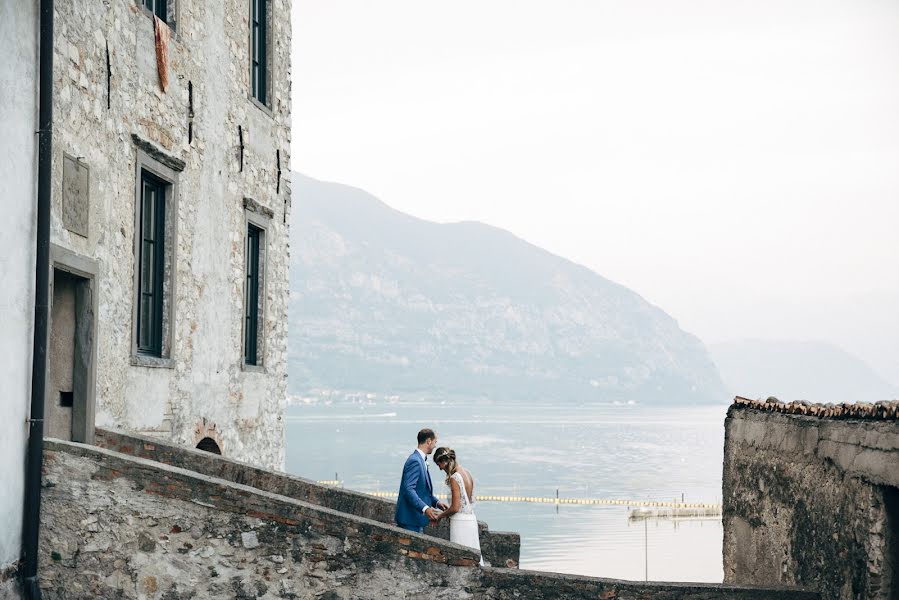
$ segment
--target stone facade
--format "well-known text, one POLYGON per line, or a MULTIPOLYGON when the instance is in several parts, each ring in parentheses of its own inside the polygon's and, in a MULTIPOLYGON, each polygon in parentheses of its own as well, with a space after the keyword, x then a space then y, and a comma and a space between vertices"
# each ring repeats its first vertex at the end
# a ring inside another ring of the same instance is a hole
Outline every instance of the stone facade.
POLYGON ((820 590, 823 599, 890 599, 899 595, 899 435, 893 404, 829 407, 797 403, 786 405, 774 401, 763 403, 738 399, 729 411, 725 427, 725 458, 723 478, 724 564, 725 582, 767 585, 790 584, 820 590))
POLYGON ((466 598, 477 600, 549 599, 690 600, 813 600, 817 594, 784 588, 702 584, 640 583, 497 568, 480 568, 475 551, 438 538, 414 533, 384 523, 168 465, 86 445, 51 440, 46 442, 41 541, 42 587, 45 598, 138 598, 142 599, 231 598, 417 599, 466 598))
POLYGON ((139 431, 194 446, 205 436, 216 441, 224 455, 279 469, 283 463, 283 427, 281 419, 286 390, 286 355, 289 192, 288 178, 290 130, 290 3, 286 0, 270 1, 270 107, 250 99, 249 0, 205 2, 169 0, 168 90, 161 91, 152 15, 135 0, 56 2, 52 243, 64 253, 96 266, 91 291, 98 299, 92 364, 96 423, 139 431), (166 354, 161 360, 146 360, 135 351, 136 270, 138 181, 145 160, 172 175, 166 230, 166 354), (244 294, 247 222, 257 216, 265 222, 264 282, 261 316, 262 366, 249 368, 243 362, 244 294))

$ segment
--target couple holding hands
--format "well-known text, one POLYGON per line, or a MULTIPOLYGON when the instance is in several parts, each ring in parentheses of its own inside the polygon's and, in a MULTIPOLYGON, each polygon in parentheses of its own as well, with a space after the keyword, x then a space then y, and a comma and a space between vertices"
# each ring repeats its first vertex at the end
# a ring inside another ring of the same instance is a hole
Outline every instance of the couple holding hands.
POLYGON ((431 429, 420 430, 417 437, 418 446, 405 462, 396 508, 395 521, 399 527, 421 533, 427 524, 437 525, 442 519, 449 519, 450 529, 450 541, 473 548, 480 552, 478 525, 473 508, 474 481, 470 472, 458 463, 454 449, 443 447, 437 448, 437 434, 431 429), (450 505, 445 504, 436 497, 428 468, 428 457, 433 453, 433 461, 446 475, 445 483, 450 489, 450 505))

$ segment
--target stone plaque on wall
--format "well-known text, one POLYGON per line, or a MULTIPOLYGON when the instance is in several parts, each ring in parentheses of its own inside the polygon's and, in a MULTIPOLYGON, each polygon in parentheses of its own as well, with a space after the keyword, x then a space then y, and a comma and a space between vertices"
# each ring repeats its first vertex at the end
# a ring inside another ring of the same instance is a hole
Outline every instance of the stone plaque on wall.
POLYGON ((88 237, 89 209, 89 167, 77 159, 68 155, 64 155, 63 166, 62 209, 62 218, 64 227, 68 230, 85 237, 88 237))

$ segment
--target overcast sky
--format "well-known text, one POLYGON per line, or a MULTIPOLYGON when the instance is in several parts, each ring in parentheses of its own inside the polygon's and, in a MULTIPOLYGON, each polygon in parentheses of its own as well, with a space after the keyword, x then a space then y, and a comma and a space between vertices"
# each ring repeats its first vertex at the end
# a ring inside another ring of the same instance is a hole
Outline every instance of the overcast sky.
POLYGON ((827 340, 859 355, 899 385, 899 2, 892 0, 454 0, 296 0, 294 8, 292 168, 311 176, 361 187, 397 209, 434 221, 476 220, 495 225, 629 287, 674 316, 682 326, 709 343, 740 338, 827 340))

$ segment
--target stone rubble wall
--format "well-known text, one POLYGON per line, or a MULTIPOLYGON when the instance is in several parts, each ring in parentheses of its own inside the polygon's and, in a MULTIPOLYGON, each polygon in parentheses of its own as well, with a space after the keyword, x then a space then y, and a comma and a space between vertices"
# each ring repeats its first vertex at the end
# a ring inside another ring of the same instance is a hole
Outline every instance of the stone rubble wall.
POLYGON ((4 568, 0 568, 0 600, 18 600, 22 597, 21 592, 21 588, 17 574, 18 570, 18 565, 12 565, 4 568))
POLYGON ((99 263, 96 404, 96 423, 144 432, 194 446, 201 435, 210 435, 221 445, 223 454, 276 469, 284 465, 282 409, 286 401, 290 126, 290 1, 272 0, 272 109, 262 108, 249 98, 249 4, 241 0, 210 2, 168 0, 176 23, 169 47, 169 88, 164 94, 159 86, 152 15, 136 0, 77 0, 55 3, 53 190, 51 234, 53 244, 99 263), (137 138, 186 165, 178 177, 175 221, 173 319, 170 365, 158 368, 132 365, 137 158, 137 138), (245 196, 273 214, 266 235, 263 370, 242 368, 243 283, 245 276, 245 196), (89 170, 88 226, 85 237, 66 229, 63 219, 63 154, 78 158, 89 170), (243 159, 241 167, 239 126, 243 134, 243 159), (281 182, 275 155, 280 152, 281 182), (190 118, 189 87, 194 99, 190 118), (192 120, 192 140, 187 134, 192 120))
POLYGON ((211 477, 93 447, 52 440, 46 442, 40 555, 42 588, 45 598, 129 598, 177 600, 191 598, 347 598, 374 599, 394 597, 457 598, 460 590, 476 585, 478 554, 462 546, 211 477))
POLYGON ((725 424, 725 457, 723 479, 724 570, 726 582, 760 584, 793 584, 819 590, 826 599, 887 598, 899 592, 895 579, 898 528, 896 490, 899 485, 899 422, 885 417, 848 417, 849 411, 834 413, 823 407, 804 413, 781 409, 773 401, 766 403, 737 403, 730 409, 725 424))
MULTIPOLYGON (((394 523, 395 503, 350 490, 322 485, 310 480, 280 472, 266 470, 206 452, 164 443, 146 436, 97 428, 96 433, 96 445, 121 453, 159 462, 278 494, 345 513, 389 524, 394 523)), ((518 566, 520 550, 520 538, 517 533, 490 531, 486 523, 480 522, 480 533, 482 552, 486 561, 493 565, 513 568, 518 566)), ((429 534, 444 539, 449 539, 449 525, 444 521, 441 527, 426 529, 429 534)))
POLYGON ((182 600, 190 598, 315 598, 327 600, 400 598, 414 600, 467 598, 473 600, 569 599, 642 600, 813 600, 818 595, 790 589, 706 584, 642 583, 478 566, 478 555, 469 549, 428 535, 415 534, 386 524, 172 466, 100 448, 56 440, 46 440, 40 555, 41 587, 47 600, 100 598, 182 600))

